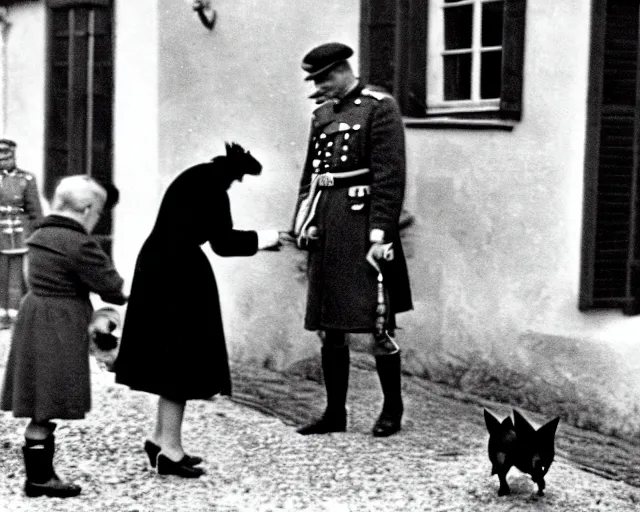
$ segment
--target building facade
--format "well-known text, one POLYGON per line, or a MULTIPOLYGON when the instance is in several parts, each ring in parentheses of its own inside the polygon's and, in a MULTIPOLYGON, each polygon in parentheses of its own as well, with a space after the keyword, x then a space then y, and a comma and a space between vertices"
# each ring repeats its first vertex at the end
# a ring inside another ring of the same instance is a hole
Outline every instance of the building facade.
MULTIPOLYGON (((58 176, 85 171, 116 183, 123 196, 112 217, 100 227, 119 268, 130 278, 137 251, 151 228, 163 190, 180 170, 223 152, 225 141, 238 141, 263 162, 264 174, 231 188, 232 211, 238 228, 289 228, 314 105, 306 98, 311 90, 300 67, 300 59, 313 45, 337 39, 355 48, 354 64, 365 81, 389 89, 399 100, 406 120, 408 171, 406 210, 413 221, 404 231, 416 309, 399 317, 405 367, 414 374, 548 414, 561 414, 566 421, 630 439, 640 436, 640 320, 636 303, 638 120, 638 1, 625 0, 375 0, 270 2, 213 0, 204 15, 218 14, 212 31, 202 24, 191 0, 26 0, 2 2, 1 130, 18 141, 18 165, 37 174, 45 197, 58 176)), ((282 371, 317 352, 317 337, 301 328, 305 301, 304 254, 287 250, 241 259, 211 258, 220 283, 231 358, 282 371)))

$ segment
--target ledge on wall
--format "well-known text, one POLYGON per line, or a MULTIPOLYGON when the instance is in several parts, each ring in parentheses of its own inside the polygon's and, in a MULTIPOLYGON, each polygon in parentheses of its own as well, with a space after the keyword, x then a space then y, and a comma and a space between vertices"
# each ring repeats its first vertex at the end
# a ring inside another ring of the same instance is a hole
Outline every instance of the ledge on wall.
POLYGON ((485 130, 497 130, 512 131, 517 123, 516 121, 501 119, 491 119, 465 118, 442 116, 437 117, 417 118, 409 118, 405 117, 403 120, 406 128, 419 128, 423 129, 444 128, 464 129, 485 130))

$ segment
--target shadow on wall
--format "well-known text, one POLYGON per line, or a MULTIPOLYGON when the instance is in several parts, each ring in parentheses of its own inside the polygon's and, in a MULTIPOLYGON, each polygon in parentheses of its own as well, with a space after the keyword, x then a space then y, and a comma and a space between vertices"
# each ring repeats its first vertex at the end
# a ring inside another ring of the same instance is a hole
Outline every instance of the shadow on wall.
MULTIPOLYGON (((559 416, 568 424, 602 433, 640 444, 640 401, 636 392, 640 385, 640 372, 621 375, 626 366, 610 350, 588 341, 530 332, 521 334, 508 346, 517 348, 515 353, 482 352, 471 344, 463 343, 468 350, 453 352, 433 339, 428 352, 422 340, 408 340, 403 349, 403 369, 405 373, 433 382, 444 384, 479 397, 551 416, 559 416)), ((302 321, 306 304, 306 252, 293 250, 276 264, 266 260, 257 264, 253 271, 253 283, 239 299, 231 320, 243 325, 243 339, 233 345, 232 361, 279 372, 292 379, 323 383, 317 334, 303 330, 302 321), (269 278, 260 272, 270 272, 269 278), (274 330, 274 318, 278 323, 274 330)), ((407 259, 414 257, 413 242, 417 239, 412 216, 404 211, 402 238, 407 259)), ((369 352, 370 338, 366 335, 350 335, 354 352, 369 352)), ((414 321, 425 322, 424 318, 410 318, 403 322, 407 334, 420 331, 414 321)))
MULTIPOLYGON (((439 360, 437 368, 413 370, 407 365, 408 373, 434 382, 441 383, 482 398, 550 416, 560 416, 562 421, 570 425, 615 437, 640 445, 640 404, 634 384, 640 381, 639 373, 623 375, 621 369, 627 366, 609 351, 582 340, 529 332, 521 335, 517 341, 519 352, 510 359, 501 361, 498 357, 488 357, 479 353, 456 359, 452 358, 439 360)), ((404 357, 409 360, 412 356, 411 352, 405 352, 404 357)))

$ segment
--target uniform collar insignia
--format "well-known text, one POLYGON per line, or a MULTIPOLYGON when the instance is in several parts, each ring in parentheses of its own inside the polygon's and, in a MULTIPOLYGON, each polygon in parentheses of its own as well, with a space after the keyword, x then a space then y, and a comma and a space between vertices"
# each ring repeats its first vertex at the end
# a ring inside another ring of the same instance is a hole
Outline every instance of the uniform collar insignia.
POLYGON ((364 87, 358 80, 351 89, 339 100, 334 104, 333 109, 336 113, 340 110, 344 104, 348 102, 348 100, 359 95, 364 87))

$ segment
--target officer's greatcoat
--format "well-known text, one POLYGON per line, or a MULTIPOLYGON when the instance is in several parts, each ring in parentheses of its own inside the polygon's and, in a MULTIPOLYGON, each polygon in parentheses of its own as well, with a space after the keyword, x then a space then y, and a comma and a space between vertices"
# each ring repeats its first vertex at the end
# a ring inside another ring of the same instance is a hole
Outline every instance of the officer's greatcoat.
POLYGON ((31 173, 16 168, 10 171, 0 171, 0 252, 26 249, 25 241, 32 229, 32 223, 42 218, 42 211, 37 187, 35 179, 31 173))
POLYGON ((370 244, 370 230, 376 228, 383 230, 386 242, 393 242, 395 257, 393 261, 382 263, 390 310, 393 314, 413 308, 406 263, 399 236, 398 223, 404 196, 406 174, 404 132, 401 116, 395 100, 389 95, 371 91, 359 85, 339 102, 326 102, 314 111, 306 161, 300 185, 299 204, 313 194, 314 202, 302 230, 303 237, 317 229, 317 238, 303 240, 309 250, 308 273, 309 281, 305 328, 311 330, 333 329, 348 332, 372 332, 375 327, 377 296, 377 271, 365 260, 370 244))

